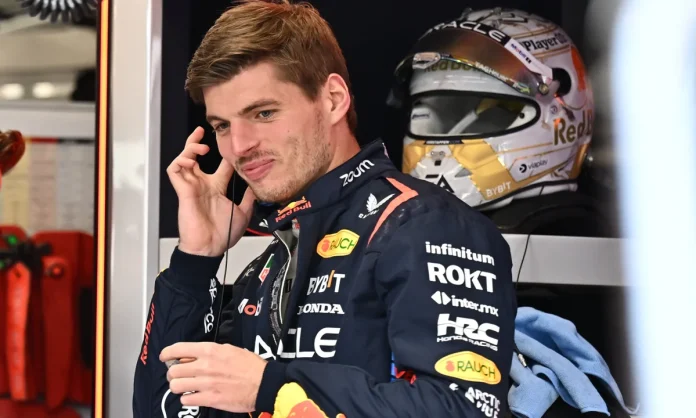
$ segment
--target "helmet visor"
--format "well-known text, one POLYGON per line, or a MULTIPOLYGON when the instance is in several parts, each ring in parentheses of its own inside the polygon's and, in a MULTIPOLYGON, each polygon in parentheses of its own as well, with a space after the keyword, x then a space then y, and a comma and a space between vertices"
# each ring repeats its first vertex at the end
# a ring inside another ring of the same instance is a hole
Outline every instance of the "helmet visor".
POLYGON ((497 29, 474 22, 460 22, 458 28, 449 28, 431 31, 420 39, 397 68, 396 73, 397 82, 405 89, 414 69, 426 70, 443 61, 457 62, 483 72, 503 82, 522 94, 532 97, 549 93, 549 85, 552 80, 552 70, 535 58, 518 42, 497 29))
POLYGON ((417 139, 477 139, 505 135, 525 128, 537 122, 539 115, 538 106, 531 100, 515 96, 500 96, 459 92, 436 91, 414 96, 411 105, 411 115, 408 132, 411 137, 417 139))

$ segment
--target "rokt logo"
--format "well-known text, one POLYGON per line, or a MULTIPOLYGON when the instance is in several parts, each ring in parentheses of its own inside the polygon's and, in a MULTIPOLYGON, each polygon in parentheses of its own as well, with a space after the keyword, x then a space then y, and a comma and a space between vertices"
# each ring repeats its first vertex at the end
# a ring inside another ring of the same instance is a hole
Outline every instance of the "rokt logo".
POLYGON ((344 229, 332 234, 327 235, 318 243, 316 250, 319 255, 324 258, 329 258, 339 256, 347 256, 352 252, 358 242, 359 236, 350 230, 344 229))
POLYGON ((457 265, 450 265, 446 267, 443 264, 428 262, 427 264, 429 279, 432 282, 438 282, 444 284, 450 284, 458 286, 464 285, 468 288, 474 288, 478 290, 483 290, 481 283, 480 278, 485 278, 486 292, 493 293, 494 289, 493 283, 496 278, 496 274, 478 270, 471 270, 467 268, 463 268, 457 265))
POLYGON ((494 362, 476 353, 468 351, 453 353, 438 360, 435 365, 435 370, 442 375, 453 377, 462 380, 475 382, 479 382, 491 385, 498 384, 501 380, 501 375, 499 370, 494 362))

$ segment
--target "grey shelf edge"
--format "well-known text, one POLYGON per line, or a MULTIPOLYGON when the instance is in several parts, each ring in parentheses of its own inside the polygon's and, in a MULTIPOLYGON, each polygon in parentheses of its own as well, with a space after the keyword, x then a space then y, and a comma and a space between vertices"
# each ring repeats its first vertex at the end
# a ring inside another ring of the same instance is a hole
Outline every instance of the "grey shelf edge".
MULTIPOLYGON (((519 277, 519 283, 530 283, 563 285, 626 286, 622 262, 622 248, 623 240, 615 238, 595 238, 531 235, 526 256, 519 277)), ((508 235, 504 235, 510 247, 513 264, 513 280, 516 280, 526 241, 527 235, 508 235)))
MULTIPOLYGON (((520 283, 531 283, 565 285, 625 286, 622 262, 622 239, 604 238, 587 238, 556 236, 534 236, 530 236, 527 252, 520 276, 520 283)), ((242 238, 238 244, 228 252, 230 259, 227 268, 227 283, 232 283, 248 263, 258 256, 271 241, 273 237, 255 237, 250 236, 242 238)), ((513 263, 512 275, 515 281, 524 250, 527 235, 513 235, 505 234, 505 238, 509 244, 513 263)), ((168 267, 170 258, 178 240, 174 238, 160 239, 159 271, 168 267)), ((218 279, 222 280, 225 264, 224 260, 218 272, 218 279)))
POLYGON ((9 129, 18 130, 28 137, 67 138, 94 140, 96 133, 96 107, 94 103, 79 103, 55 101, 40 101, 0 101, 0 126, 2 130, 9 129))

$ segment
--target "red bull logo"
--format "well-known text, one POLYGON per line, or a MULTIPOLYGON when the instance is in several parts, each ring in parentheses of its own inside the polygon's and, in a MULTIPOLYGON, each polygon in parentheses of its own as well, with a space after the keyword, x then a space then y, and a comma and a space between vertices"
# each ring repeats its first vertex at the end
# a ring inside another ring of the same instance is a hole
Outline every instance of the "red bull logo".
POLYGON ((307 200, 304 196, 303 198, 297 201, 289 203, 286 207, 278 210, 278 215, 275 219, 276 222, 279 222, 284 219, 291 214, 310 208, 311 208, 311 202, 307 200))

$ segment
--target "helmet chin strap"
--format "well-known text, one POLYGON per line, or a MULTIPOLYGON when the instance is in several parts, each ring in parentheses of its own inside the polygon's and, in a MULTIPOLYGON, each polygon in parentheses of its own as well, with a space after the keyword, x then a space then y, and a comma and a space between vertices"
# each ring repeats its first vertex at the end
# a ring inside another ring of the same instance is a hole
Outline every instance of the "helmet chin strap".
POLYGON ((472 109, 456 124, 447 132, 447 135, 455 135, 463 132, 472 124, 477 120, 479 116, 476 109, 472 109))

